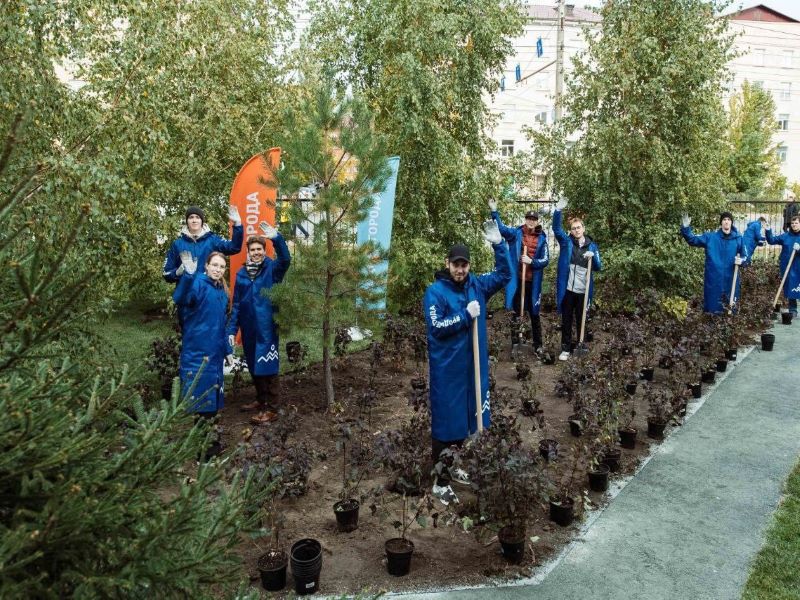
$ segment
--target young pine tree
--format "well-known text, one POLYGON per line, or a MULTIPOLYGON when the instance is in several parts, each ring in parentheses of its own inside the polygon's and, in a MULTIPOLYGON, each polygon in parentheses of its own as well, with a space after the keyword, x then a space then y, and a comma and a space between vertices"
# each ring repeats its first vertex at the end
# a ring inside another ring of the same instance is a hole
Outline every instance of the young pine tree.
POLYGON ((280 308, 277 318, 283 332, 293 328, 312 330, 318 334, 322 348, 325 398, 329 408, 335 400, 331 365, 333 345, 336 329, 357 325, 367 327, 375 316, 374 303, 384 291, 385 282, 370 272, 370 263, 383 257, 383 252, 374 242, 356 243, 356 227, 373 205, 373 195, 383 190, 388 171, 382 139, 373 129, 371 112, 359 97, 348 97, 338 92, 328 82, 317 85, 309 98, 302 103, 299 110, 288 113, 286 130, 295 133, 283 142, 284 168, 276 174, 284 197, 294 196, 300 187, 314 183, 319 191, 310 202, 292 202, 290 208, 292 221, 296 223, 307 220, 314 224, 310 243, 298 246, 293 264, 283 284, 274 289, 273 297, 280 308))

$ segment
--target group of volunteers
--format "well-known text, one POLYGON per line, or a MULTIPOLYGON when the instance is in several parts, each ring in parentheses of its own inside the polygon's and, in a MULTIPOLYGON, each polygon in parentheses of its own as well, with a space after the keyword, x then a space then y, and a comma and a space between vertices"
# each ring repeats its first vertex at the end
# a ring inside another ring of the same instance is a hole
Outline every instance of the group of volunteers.
POLYGON ((291 257, 286 242, 277 230, 265 222, 259 223, 263 236, 253 235, 246 240, 247 260, 236 275, 232 306, 229 314, 228 288, 225 282, 226 256, 238 254, 242 248, 244 230, 238 210, 231 205, 228 216, 233 224, 232 240, 227 240, 209 230, 203 209, 191 205, 185 212, 185 220, 180 237, 171 244, 164 263, 163 276, 166 281, 176 283, 173 295, 182 332, 182 345, 179 368, 183 397, 189 398, 189 411, 207 418, 214 417, 224 404, 224 363, 233 364, 233 348, 237 331, 241 330, 241 338, 247 365, 256 389, 256 401, 241 408, 260 411, 250 419, 255 424, 264 424, 277 417, 273 409, 279 393, 279 355, 278 334, 273 318, 274 308, 268 295, 264 291, 281 282, 290 265, 291 257), (268 240, 275 251, 275 260, 267 256, 268 240))
MULTIPOLYGON (((532 347, 538 356, 543 352, 540 314, 543 272, 550 260, 546 234, 539 222, 539 213, 526 211, 523 225, 508 228, 502 221, 495 201, 489 201, 491 220, 484 223, 484 236, 494 249, 495 266, 493 271, 478 276, 470 272, 470 249, 462 244, 453 245, 445 260, 445 269, 436 273, 435 280, 426 290, 422 309, 426 320, 429 359, 432 457, 435 466, 446 448, 462 446, 466 439, 478 429, 478 412, 484 429, 490 426, 489 365, 486 324, 486 306, 492 295, 505 287, 505 309, 530 316, 532 347), (472 335, 477 336, 480 394, 477 402, 472 335), (474 335, 472 322, 477 322, 474 335)), ((692 232, 688 215, 683 215, 681 233, 688 245, 705 248, 704 311, 713 314, 734 310, 739 300, 740 278, 736 277, 739 267, 750 263, 755 246, 766 244, 781 245, 780 267, 783 274, 792 261, 784 289, 791 311, 796 313, 800 289, 800 256, 793 258, 795 253, 800 254, 800 215, 792 216, 787 231, 775 237, 763 218, 749 223, 743 236, 735 229, 731 212, 722 212, 718 229, 698 235, 692 232)), ((576 216, 568 220, 569 230, 565 231, 562 224, 566 202, 562 197, 553 211, 552 226, 559 248, 556 282, 556 306, 561 318, 561 361, 569 360, 571 354, 573 323, 579 335, 582 326, 584 306, 590 306, 594 290, 593 274, 602 268, 598 245, 586 234, 584 221, 576 216)), ((445 504, 459 501, 450 482, 468 482, 467 474, 457 469, 438 468, 432 494, 445 504)), ((516 332, 512 332, 512 347, 519 341, 516 332)))

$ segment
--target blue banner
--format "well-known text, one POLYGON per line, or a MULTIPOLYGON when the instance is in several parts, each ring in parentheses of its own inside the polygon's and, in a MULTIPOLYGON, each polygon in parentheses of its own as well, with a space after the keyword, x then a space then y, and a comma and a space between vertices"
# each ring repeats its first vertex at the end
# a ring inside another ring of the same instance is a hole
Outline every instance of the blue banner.
MULTIPOLYGON (((390 170, 383 192, 374 195, 374 204, 368 213, 366 218, 358 224, 357 233, 357 244, 363 244, 371 241, 380 245, 382 249, 387 251, 390 249, 395 195, 400 158, 396 156, 387 159, 390 170)), ((370 273, 376 275, 386 274, 388 267, 388 260, 374 261, 370 267, 370 273)), ((382 299, 371 307, 379 310, 386 310, 386 286, 384 278, 382 299)))

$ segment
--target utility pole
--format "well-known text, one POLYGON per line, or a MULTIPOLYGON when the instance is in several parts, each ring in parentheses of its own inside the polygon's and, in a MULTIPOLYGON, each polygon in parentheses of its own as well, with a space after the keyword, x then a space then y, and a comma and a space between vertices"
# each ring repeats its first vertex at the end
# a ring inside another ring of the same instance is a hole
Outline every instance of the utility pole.
POLYGON ((565 8, 565 0, 558 0, 557 37, 556 68, 555 97, 554 96, 555 110, 554 122, 559 122, 562 116, 561 99, 563 91, 564 55, 564 30, 565 8))

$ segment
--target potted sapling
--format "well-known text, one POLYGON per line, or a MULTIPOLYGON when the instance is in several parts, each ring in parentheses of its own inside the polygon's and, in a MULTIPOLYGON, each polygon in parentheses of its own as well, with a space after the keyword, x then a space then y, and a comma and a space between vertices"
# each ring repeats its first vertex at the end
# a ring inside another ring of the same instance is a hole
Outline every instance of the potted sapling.
MULTIPOLYGON (((269 548, 258 559, 257 566, 264 589, 268 591, 279 591, 285 589, 287 568, 289 560, 287 553, 280 549, 280 533, 285 522, 284 516, 277 503, 278 493, 271 493, 268 497, 264 509, 263 523, 270 540, 269 548)), ((281 483, 279 479, 274 481, 278 487, 272 489, 280 489, 281 483)))
POLYGON ((576 445, 572 458, 571 467, 553 486, 549 499, 549 519, 563 527, 568 527, 576 517, 576 510, 581 508, 580 497, 576 495, 577 475, 581 468, 583 460, 588 450, 589 444, 582 443, 576 445))
POLYGON ((537 512, 546 484, 546 479, 534 453, 523 441, 516 417, 497 414, 493 419, 491 427, 475 438, 470 438, 461 450, 453 453, 454 465, 470 473, 470 485, 476 495, 479 520, 488 529, 497 533, 503 555, 509 562, 516 563, 523 561, 527 539, 527 526, 537 512))
POLYGON ((531 432, 538 430, 542 432, 543 438, 539 441, 538 446, 539 453, 545 461, 549 462, 556 459, 558 455, 558 441, 547 437, 545 433, 547 424, 545 419, 540 400, 536 396, 536 384, 530 381, 523 382, 523 389, 520 413, 531 420, 531 432))
POLYGON ((415 545, 406 535, 413 524, 423 527, 427 526, 429 514, 435 520, 437 514, 433 512, 434 506, 434 499, 427 493, 414 499, 404 494, 399 499, 396 497, 388 498, 384 490, 379 488, 374 491, 375 500, 370 507, 373 515, 378 515, 381 520, 393 519, 392 524, 398 535, 385 541, 384 546, 387 562, 387 570, 390 575, 397 576, 404 576, 409 573, 415 545))
POLYGON ((339 500, 332 506, 336 518, 338 531, 343 532, 351 532, 358 528, 360 501, 358 497, 358 487, 367 470, 366 465, 359 464, 361 440, 364 436, 359 436, 359 432, 363 429, 360 420, 344 420, 337 423, 336 427, 337 433, 336 450, 341 453, 341 465, 342 487, 339 496, 339 500))
POLYGON ((644 394, 644 398, 648 405, 648 437, 655 439, 663 439, 664 430, 671 416, 671 401, 669 391, 662 389, 658 389, 649 385, 644 394))
POLYGON ((620 426, 618 430, 621 447, 627 449, 635 449, 637 429, 633 427, 633 422, 636 415, 636 400, 633 395, 629 395, 622 400, 620 426))

